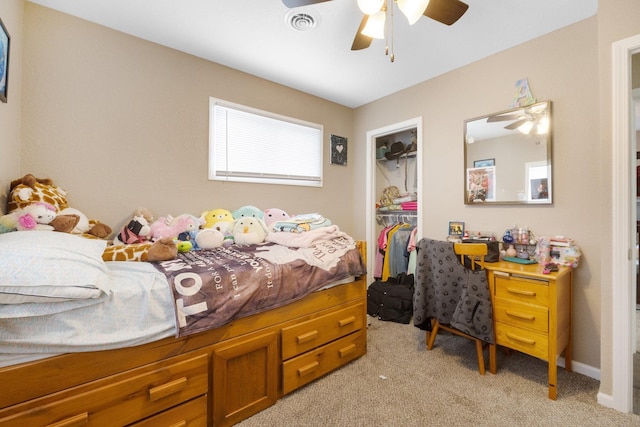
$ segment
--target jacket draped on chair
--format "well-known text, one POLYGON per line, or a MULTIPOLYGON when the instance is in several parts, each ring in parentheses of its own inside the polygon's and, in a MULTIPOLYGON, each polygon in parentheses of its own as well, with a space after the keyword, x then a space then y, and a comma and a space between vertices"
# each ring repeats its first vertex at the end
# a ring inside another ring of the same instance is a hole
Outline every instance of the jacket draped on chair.
POLYGON ((462 265, 454 250, 454 243, 423 238, 417 244, 417 260, 413 308, 413 321, 415 326, 423 330, 431 330, 431 319, 434 318, 463 332, 493 345, 494 343, 491 297, 486 270, 471 270, 462 265))

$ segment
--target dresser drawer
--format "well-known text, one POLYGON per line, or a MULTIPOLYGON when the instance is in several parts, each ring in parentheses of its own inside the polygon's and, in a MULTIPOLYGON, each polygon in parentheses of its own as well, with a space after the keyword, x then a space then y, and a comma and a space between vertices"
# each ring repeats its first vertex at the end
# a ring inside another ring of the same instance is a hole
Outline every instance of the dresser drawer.
POLYGON ((548 307, 549 305, 549 287, 548 282, 542 280, 532 279, 516 276, 504 276, 495 274, 495 294, 496 298, 502 298, 520 302, 548 307))
POLYGON ((534 305, 521 304, 502 299, 496 299, 495 303, 494 314, 496 322, 501 322, 510 324, 514 326, 532 329, 544 333, 548 333, 549 325, 549 314, 548 308, 534 305))
POLYGON ((207 424, 207 394, 175 407, 164 411, 154 416, 147 418, 140 422, 133 424, 132 427, 205 427, 207 424))
POLYGON ((30 425, 37 426, 55 425, 61 427, 85 425, 126 425, 150 416, 199 396, 208 393, 208 354, 201 355, 173 362, 169 361, 159 362, 102 380, 87 384, 59 393, 59 399, 54 395, 48 396, 19 405, 25 409, 12 416, 0 419, 0 426, 19 425, 30 425))
POLYGON ((359 357, 366 353, 366 335, 361 330, 353 334, 289 360, 283 363, 283 394, 286 394, 359 357))
POLYGON ((549 340, 548 335, 521 328, 516 327, 499 322, 496 322, 496 326, 495 330, 496 336, 496 344, 504 346, 530 355, 548 361, 548 350, 549 340))
POLYGON ((300 354, 341 337, 345 336, 363 328, 365 324, 365 311, 363 303, 354 305, 293 326, 282 329, 282 358, 285 360, 300 354))

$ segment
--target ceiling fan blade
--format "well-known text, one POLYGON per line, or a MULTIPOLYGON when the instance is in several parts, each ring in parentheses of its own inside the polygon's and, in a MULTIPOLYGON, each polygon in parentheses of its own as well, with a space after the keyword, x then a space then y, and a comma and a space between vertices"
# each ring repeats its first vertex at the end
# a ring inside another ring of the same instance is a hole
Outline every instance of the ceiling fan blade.
POLYGON ((283 4, 288 8, 293 8, 311 5, 313 4, 325 2, 331 0, 282 0, 283 4))
POLYGON ((505 129, 512 130, 514 130, 518 128, 525 123, 529 121, 529 119, 525 118, 521 118, 523 119, 518 120, 513 123, 509 124, 510 125, 505 126, 505 129))
POLYGON ((487 123, 506 121, 514 120, 523 118, 523 114, 505 114, 501 115, 494 115, 487 118, 487 123))
POLYGON ((424 15, 446 25, 451 25, 457 21, 467 10, 469 6, 461 1, 457 0, 430 0, 430 1, 424 13, 424 15))
POLYGON ((357 31, 352 45, 351 50, 360 50, 368 48, 372 42, 373 38, 362 34, 361 31, 363 30, 367 23, 369 15, 364 15, 364 16, 357 31))

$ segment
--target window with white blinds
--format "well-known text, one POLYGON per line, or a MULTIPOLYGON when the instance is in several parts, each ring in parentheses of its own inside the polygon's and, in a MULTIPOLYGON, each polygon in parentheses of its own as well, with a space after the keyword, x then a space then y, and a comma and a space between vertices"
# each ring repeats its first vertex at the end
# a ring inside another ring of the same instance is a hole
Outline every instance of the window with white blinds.
POLYGON ((209 170, 209 179, 216 180, 308 186, 322 187, 322 172, 323 130, 322 126, 211 98, 210 103, 209 170))

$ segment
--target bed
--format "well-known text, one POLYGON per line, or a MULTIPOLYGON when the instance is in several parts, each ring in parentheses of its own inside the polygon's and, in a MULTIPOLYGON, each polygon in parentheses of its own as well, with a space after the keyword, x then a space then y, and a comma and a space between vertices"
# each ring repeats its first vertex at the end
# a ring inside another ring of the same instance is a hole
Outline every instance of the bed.
POLYGON ((97 261, 102 243, 62 233, 29 231, 0 235, 0 376, 0 426, 27 425, 31 426, 122 425, 151 426, 163 425, 230 426, 274 404, 279 398, 366 354, 366 245, 345 235, 317 242, 307 248, 268 243, 181 254, 178 259, 159 263, 97 261), (253 273, 242 271, 228 260, 248 266, 253 273), (7 276, 22 277, 28 284, 12 282, 7 276), (45 273, 48 281, 33 286, 33 280, 41 280, 45 273), (248 290, 248 282, 258 283, 257 290, 248 290), (66 289, 81 279, 84 286, 66 289))

